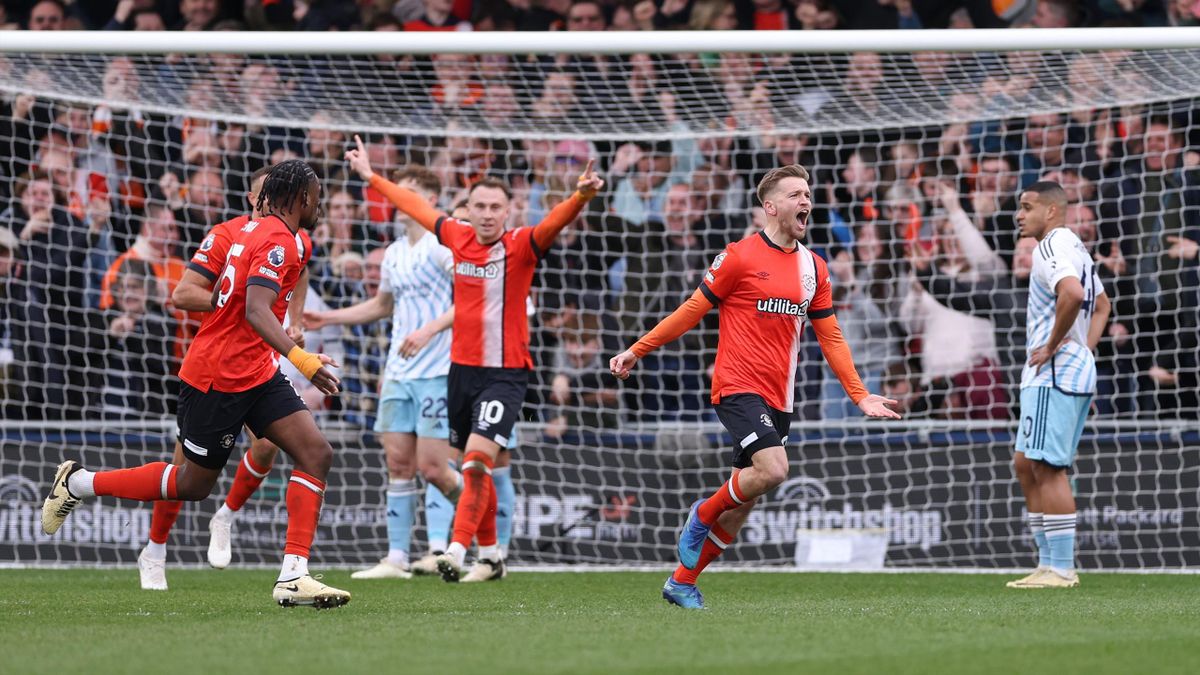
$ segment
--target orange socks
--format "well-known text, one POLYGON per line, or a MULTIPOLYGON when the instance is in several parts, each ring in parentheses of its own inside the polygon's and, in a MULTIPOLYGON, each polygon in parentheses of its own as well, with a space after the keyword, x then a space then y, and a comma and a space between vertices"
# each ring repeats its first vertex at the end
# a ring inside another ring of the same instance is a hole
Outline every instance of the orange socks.
POLYGON ((487 509, 478 527, 476 534, 477 543, 481 547, 493 546, 497 544, 497 521, 496 517, 497 507, 497 492, 491 476, 489 474, 487 483, 488 493, 487 509))
POLYGON ((452 542, 460 544, 464 549, 469 548, 477 533, 482 530, 486 532, 487 528, 480 526, 490 513, 492 544, 496 541, 495 528, 495 494, 491 476, 493 460, 485 454, 477 451, 467 452, 463 462, 462 469, 464 483, 463 490, 457 505, 454 520, 452 542))
POLYGON ((154 501, 175 499, 177 495, 175 483, 178 467, 165 462, 156 462, 133 468, 105 471, 95 473, 93 485, 96 496, 109 496, 140 501, 154 501))
POLYGON ((149 534, 150 541, 159 544, 166 544, 169 533, 177 519, 182 507, 182 502, 171 500, 154 502, 149 534))
POLYGON ((270 471, 271 466, 259 467, 254 464, 248 451, 247 451, 240 462, 232 485, 225 501, 225 506, 232 511, 238 511, 259 487, 270 471))
POLYGON ((739 473, 736 473, 727 481, 711 496, 699 506, 697 513, 702 523, 707 525, 716 523, 719 516, 726 511, 736 508, 746 501, 738 485, 738 479, 739 473))
POLYGON ((314 538, 323 498, 323 492, 326 486, 324 482, 298 470, 293 470, 288 483, 286 498, 288 521, 284 553, 298 556, 307 559, 314 538))
POLYGON ((714 523, 708 537, 704 543, 699 559, 695 568, 690 570, 682 566, 678 566, 672 577, 676 582, 686 584, 695 584, 700 573, 705 569, 707 565, 720 556, 727 546, 732 543, 734 536, 725 531, 719 524, 714 523))

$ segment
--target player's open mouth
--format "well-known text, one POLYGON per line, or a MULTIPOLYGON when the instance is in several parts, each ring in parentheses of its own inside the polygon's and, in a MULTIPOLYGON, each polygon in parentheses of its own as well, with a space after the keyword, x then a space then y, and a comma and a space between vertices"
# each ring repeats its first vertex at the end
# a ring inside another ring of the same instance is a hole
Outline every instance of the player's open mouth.
POLYGON ((811 211, 806 210, 802 210, 797 212, 796 218, 798 223, 802 226, 806 226, 811 211))

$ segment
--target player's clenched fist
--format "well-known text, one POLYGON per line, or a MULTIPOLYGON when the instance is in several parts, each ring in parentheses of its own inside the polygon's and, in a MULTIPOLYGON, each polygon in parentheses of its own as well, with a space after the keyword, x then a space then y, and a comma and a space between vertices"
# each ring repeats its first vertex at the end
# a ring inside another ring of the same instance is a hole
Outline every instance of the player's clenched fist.
MULTIPOLYGON (((323 393, 330 396, 339 394, 339 387, 340 379, 335 376, 326 367, 321 367, 313 376, 310 380, 317 389, 323 393)), ((323 365, 328 365, 334 367, 338 367, 331 358, 323 354, 319 355, 323 365)))
POLYGON ((301 347, 296 346, 286 355, 290 362, 322 392, 328 395, 337 395, 340 380, 329 371, 325 366, 338 367, 331 357, 324 354, 315 354, 304 351, 301 347))
POLYGON ((634 367, 639 359, 630 349, 610 359, 610 372, 615 376, 622 380, 626 380, 630 376, 632 368, 634 367))

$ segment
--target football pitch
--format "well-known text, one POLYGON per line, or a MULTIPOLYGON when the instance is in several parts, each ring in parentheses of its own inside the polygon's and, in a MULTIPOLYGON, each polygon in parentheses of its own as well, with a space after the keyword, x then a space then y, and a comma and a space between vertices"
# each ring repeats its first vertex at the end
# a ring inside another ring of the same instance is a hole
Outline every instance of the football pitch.
POLYGON ((299 673, 379 672, 384 673, 767 673, 1200 673, 1200 576, 1083 574, 1081 588, 1049 591, 1005 590, 1006 576, 946 574, 814 574, 708 573, 700 579, 710 610, 688 612, 667 605, 658 595, 666 573, 514 573, 499 583, 451 586, 433 578, 380 582, 351 581, 346 572, 329 572, 324 579, 355 594, 350 605, 336 610, 282 609, 270 603, 273 572, 265 570, 168 570, 170 592, 140 591, 136 570, 0 570, 0 673, 195 673, 234 672, 299 673))

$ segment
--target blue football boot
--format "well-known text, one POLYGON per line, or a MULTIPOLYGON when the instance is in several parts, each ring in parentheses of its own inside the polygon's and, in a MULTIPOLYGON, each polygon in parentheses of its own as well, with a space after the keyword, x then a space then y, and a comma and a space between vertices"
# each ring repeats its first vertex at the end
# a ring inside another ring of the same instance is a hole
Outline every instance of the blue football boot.
POLYGON ((662 597, 672 604, 687 609, 705 609, 703 596, 695 584, 682 584, 674 581, 670 576, 662 588, 662 597))
POLYGON ((680 533, 677 546, 677 553, 681 565, 687 569, 694 569, 700 556, 705 541, 712 527, 702 523, 698 515, 698 509, 703 500, 698 500, 692 506, 687 519, 680 533))

